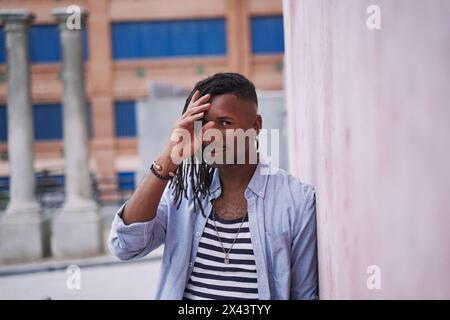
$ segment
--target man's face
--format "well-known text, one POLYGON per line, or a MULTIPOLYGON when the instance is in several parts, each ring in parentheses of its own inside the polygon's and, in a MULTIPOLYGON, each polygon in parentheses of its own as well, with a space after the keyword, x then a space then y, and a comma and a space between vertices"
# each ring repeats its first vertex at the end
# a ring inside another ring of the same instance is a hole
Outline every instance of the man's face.
MULTIPOLYGON (((205 113, 204 122, 213 121, 214 125, 213 129, 220 131, 222 139, 208 141, 203 144, 204 147, 210 143, 212 144, 209 148, 213 146, 215 152, 211 152, 211 156, 217 159, 222 159, 223 165, 230 164, 238 164, 237 158, 245 159, 245 163, 249 163, 249 154, 254 151, 254 138, 246 138, 240 142, 236 136, 240 132, 244 132, 257 134, 262 126, 262 120, 261 116, 257 114, 257 107, 255 103, 250 101, 245 101, 232 94, 224 94, 212 98, 211 103, 211 108, 205 113), (232 163, 227 162, 227 153, 229 153, 234 149, 234 155, 232 158, 232 163)), ((222 164, 212 163, 211 166, 218 167, 222 164)))

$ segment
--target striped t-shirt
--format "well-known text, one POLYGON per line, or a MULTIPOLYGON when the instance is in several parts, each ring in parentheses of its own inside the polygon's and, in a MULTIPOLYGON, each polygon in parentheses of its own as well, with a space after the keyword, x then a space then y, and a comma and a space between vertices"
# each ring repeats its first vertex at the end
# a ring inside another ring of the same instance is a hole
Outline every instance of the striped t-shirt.
POLYGON ((233 299, 258 299, 257 277, 255 259, 251 241, 248 219, 247 213, 238 235, 237 234, 239 228, 242 222, 242 218, 230 220, 220 219, 216 213, 215 218, 217 229, 216 231, 211 212, 200 240, 193 270, 190 275, 184 294, 184 299, 214 299, 218 300, 233 299), (218 230, 225 251, 229 253, 229 263, 225 264, 225 256, 217 234, 218 230), (230 252, 230 248, 236 236, 236 240, 230 252))

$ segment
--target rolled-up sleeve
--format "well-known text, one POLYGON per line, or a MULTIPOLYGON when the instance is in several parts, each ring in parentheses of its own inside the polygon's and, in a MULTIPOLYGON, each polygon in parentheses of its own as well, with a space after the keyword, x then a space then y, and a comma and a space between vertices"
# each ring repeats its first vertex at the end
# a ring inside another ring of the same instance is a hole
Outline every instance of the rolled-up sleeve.
POLYGON ((117 257, 122 260, 126 260, 143 257, 157 248, 165 242, 168 210, 168 188, 166 187, 158 207, 156 216, 151 221, 134 223, 127 225, 123 222, 122 217, 123 211, 127 204, 126 201, 115 215, 112 225, 109 238, 109 247, 111 252, 117 257))

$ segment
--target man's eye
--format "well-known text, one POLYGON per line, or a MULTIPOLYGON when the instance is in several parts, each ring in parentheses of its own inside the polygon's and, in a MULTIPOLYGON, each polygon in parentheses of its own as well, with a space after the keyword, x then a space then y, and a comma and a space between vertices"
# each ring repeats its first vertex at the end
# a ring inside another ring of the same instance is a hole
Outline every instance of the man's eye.
POLYGON ((230 122, 225 120, 221 120, 220 123, 221 126, 225 126, 230 124, 230 122))

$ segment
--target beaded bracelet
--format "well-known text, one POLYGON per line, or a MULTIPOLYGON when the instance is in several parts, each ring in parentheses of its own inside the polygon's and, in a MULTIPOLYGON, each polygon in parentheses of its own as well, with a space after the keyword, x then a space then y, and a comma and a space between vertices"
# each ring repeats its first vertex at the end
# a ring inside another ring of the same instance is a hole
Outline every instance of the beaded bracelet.
POLYGON ((169 170, 169 175, 167 176, 163 176, 156 171, 161 171, 162 169, 163 168, 159 165, 154 161, 150 167, 150 171, 157 177, 162 180, 169 180, 177 176, 176 175, 174 172, 170 172, 169 170))

